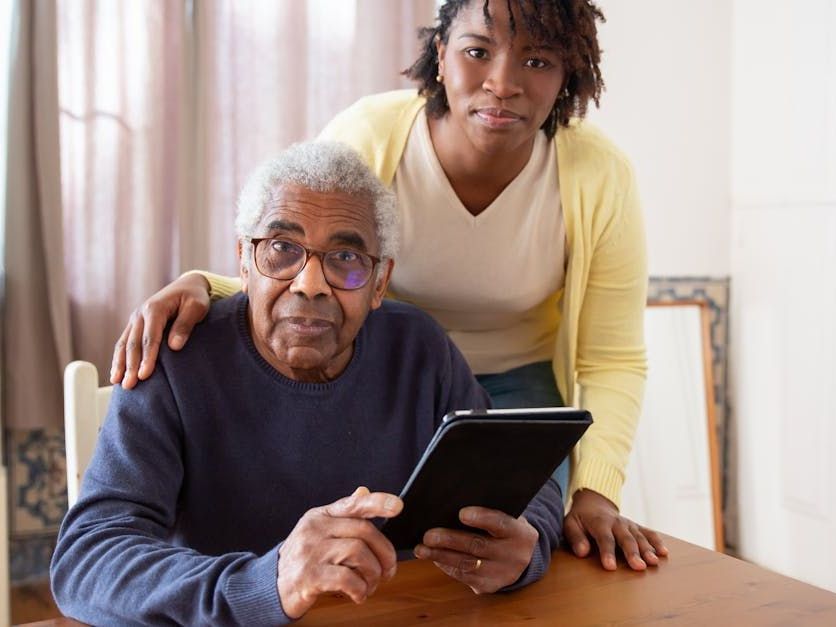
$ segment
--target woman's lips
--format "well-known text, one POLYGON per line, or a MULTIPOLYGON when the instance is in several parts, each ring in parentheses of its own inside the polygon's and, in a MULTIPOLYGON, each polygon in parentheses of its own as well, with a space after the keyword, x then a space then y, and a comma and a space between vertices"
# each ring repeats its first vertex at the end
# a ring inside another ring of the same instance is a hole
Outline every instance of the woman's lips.
POLYGON ((482 123, 492 128, 505 128, 514 124, 522 120, 521 116, 513 111, 497 108, 480 108, 475 111, 475 114, 482 123))

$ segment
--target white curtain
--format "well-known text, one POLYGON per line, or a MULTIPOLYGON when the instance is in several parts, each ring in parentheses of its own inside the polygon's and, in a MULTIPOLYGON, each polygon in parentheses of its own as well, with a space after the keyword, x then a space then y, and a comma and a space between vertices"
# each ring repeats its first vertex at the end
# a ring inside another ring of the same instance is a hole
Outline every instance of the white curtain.
POLYGON ((61 371, 72 354, 64 270, 59 144, 55 3, 46 1, 36 2, 19 1, 15 5, 10 61, 11 75, 8 108, 8 149, 5 229, 4 233, 5 288, 3 316, 3 423, 10 428, 33 428, 59 424, 62 416, 61 371))
POLYGON ((233 226, 236 194, 255 164, 295 141, 313 137, 331 116, 362 95, 410 85, 398 73, 411 64, 417 53, 416 27, 431 23, 435 12, 435 0, 286 0, 265 2, 254 0, 112 2, 108 0, 57 0, 63 206, 63 227, 72 334, 77 357, 95 362, 105 379, 113 345, 131 310, 150 294, 186 269, 197 267, 233 274, 237 272, 233 226))

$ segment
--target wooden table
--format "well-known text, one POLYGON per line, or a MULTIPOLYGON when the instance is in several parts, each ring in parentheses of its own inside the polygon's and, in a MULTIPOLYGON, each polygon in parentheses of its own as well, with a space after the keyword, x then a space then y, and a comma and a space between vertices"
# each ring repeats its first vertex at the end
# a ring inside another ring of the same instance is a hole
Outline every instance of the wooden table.
MULTIPOLYGON (((400 627, 414 624, 445 625, 548 625, 563 624, 576 626, 613 624, 624 625, 836 625, 836 594, 776 574, 745 562, 671 538, 665 537, 671 554, 659 567, 642 572, 631 572, 622 561, 617 572, 605 572, 594 559, 579 559, 563 551, 554 554, 550 571, 542 581, 510 594, 477 596, 464 586, 450 579, 427 562, 415 561, 400 564, 398 573, 392 581, 381 586, 373 598, 358 607, 343 598, 329 597, 321 599, 299 625, 350 625, 363 624, 400 627)), ((80 624, 67 618, 30 624, 30 627, 70 627, 80 624)), ((813 559, 825 559, 825 556, 809 556, 813 559)))

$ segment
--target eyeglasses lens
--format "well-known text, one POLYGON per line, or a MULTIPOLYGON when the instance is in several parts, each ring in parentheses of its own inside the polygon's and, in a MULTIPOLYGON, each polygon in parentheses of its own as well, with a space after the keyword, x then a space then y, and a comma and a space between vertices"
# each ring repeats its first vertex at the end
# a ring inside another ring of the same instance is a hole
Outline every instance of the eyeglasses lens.
MULTIPOLYGON (((302 271, 308 257, 305 248, 293 242, 273 239, 260 241, 255 251, 258 270, 266 276, 280 280, 292 280, 302 271)), ((373 260, 364 254, 348 250, 335 250, 321 256, 325 279, 332 287, 349 290, 361 288, 369 281, 374 265, 373 260)))

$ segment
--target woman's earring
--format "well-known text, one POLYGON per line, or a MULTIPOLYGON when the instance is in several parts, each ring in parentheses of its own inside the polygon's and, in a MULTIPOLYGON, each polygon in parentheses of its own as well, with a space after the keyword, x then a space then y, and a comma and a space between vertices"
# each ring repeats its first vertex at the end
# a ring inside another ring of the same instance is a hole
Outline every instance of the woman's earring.
POLYGON ((443 77, 441 74, 437 74, 436 77, 436 82, 440 84, 443 84, 443 77))

